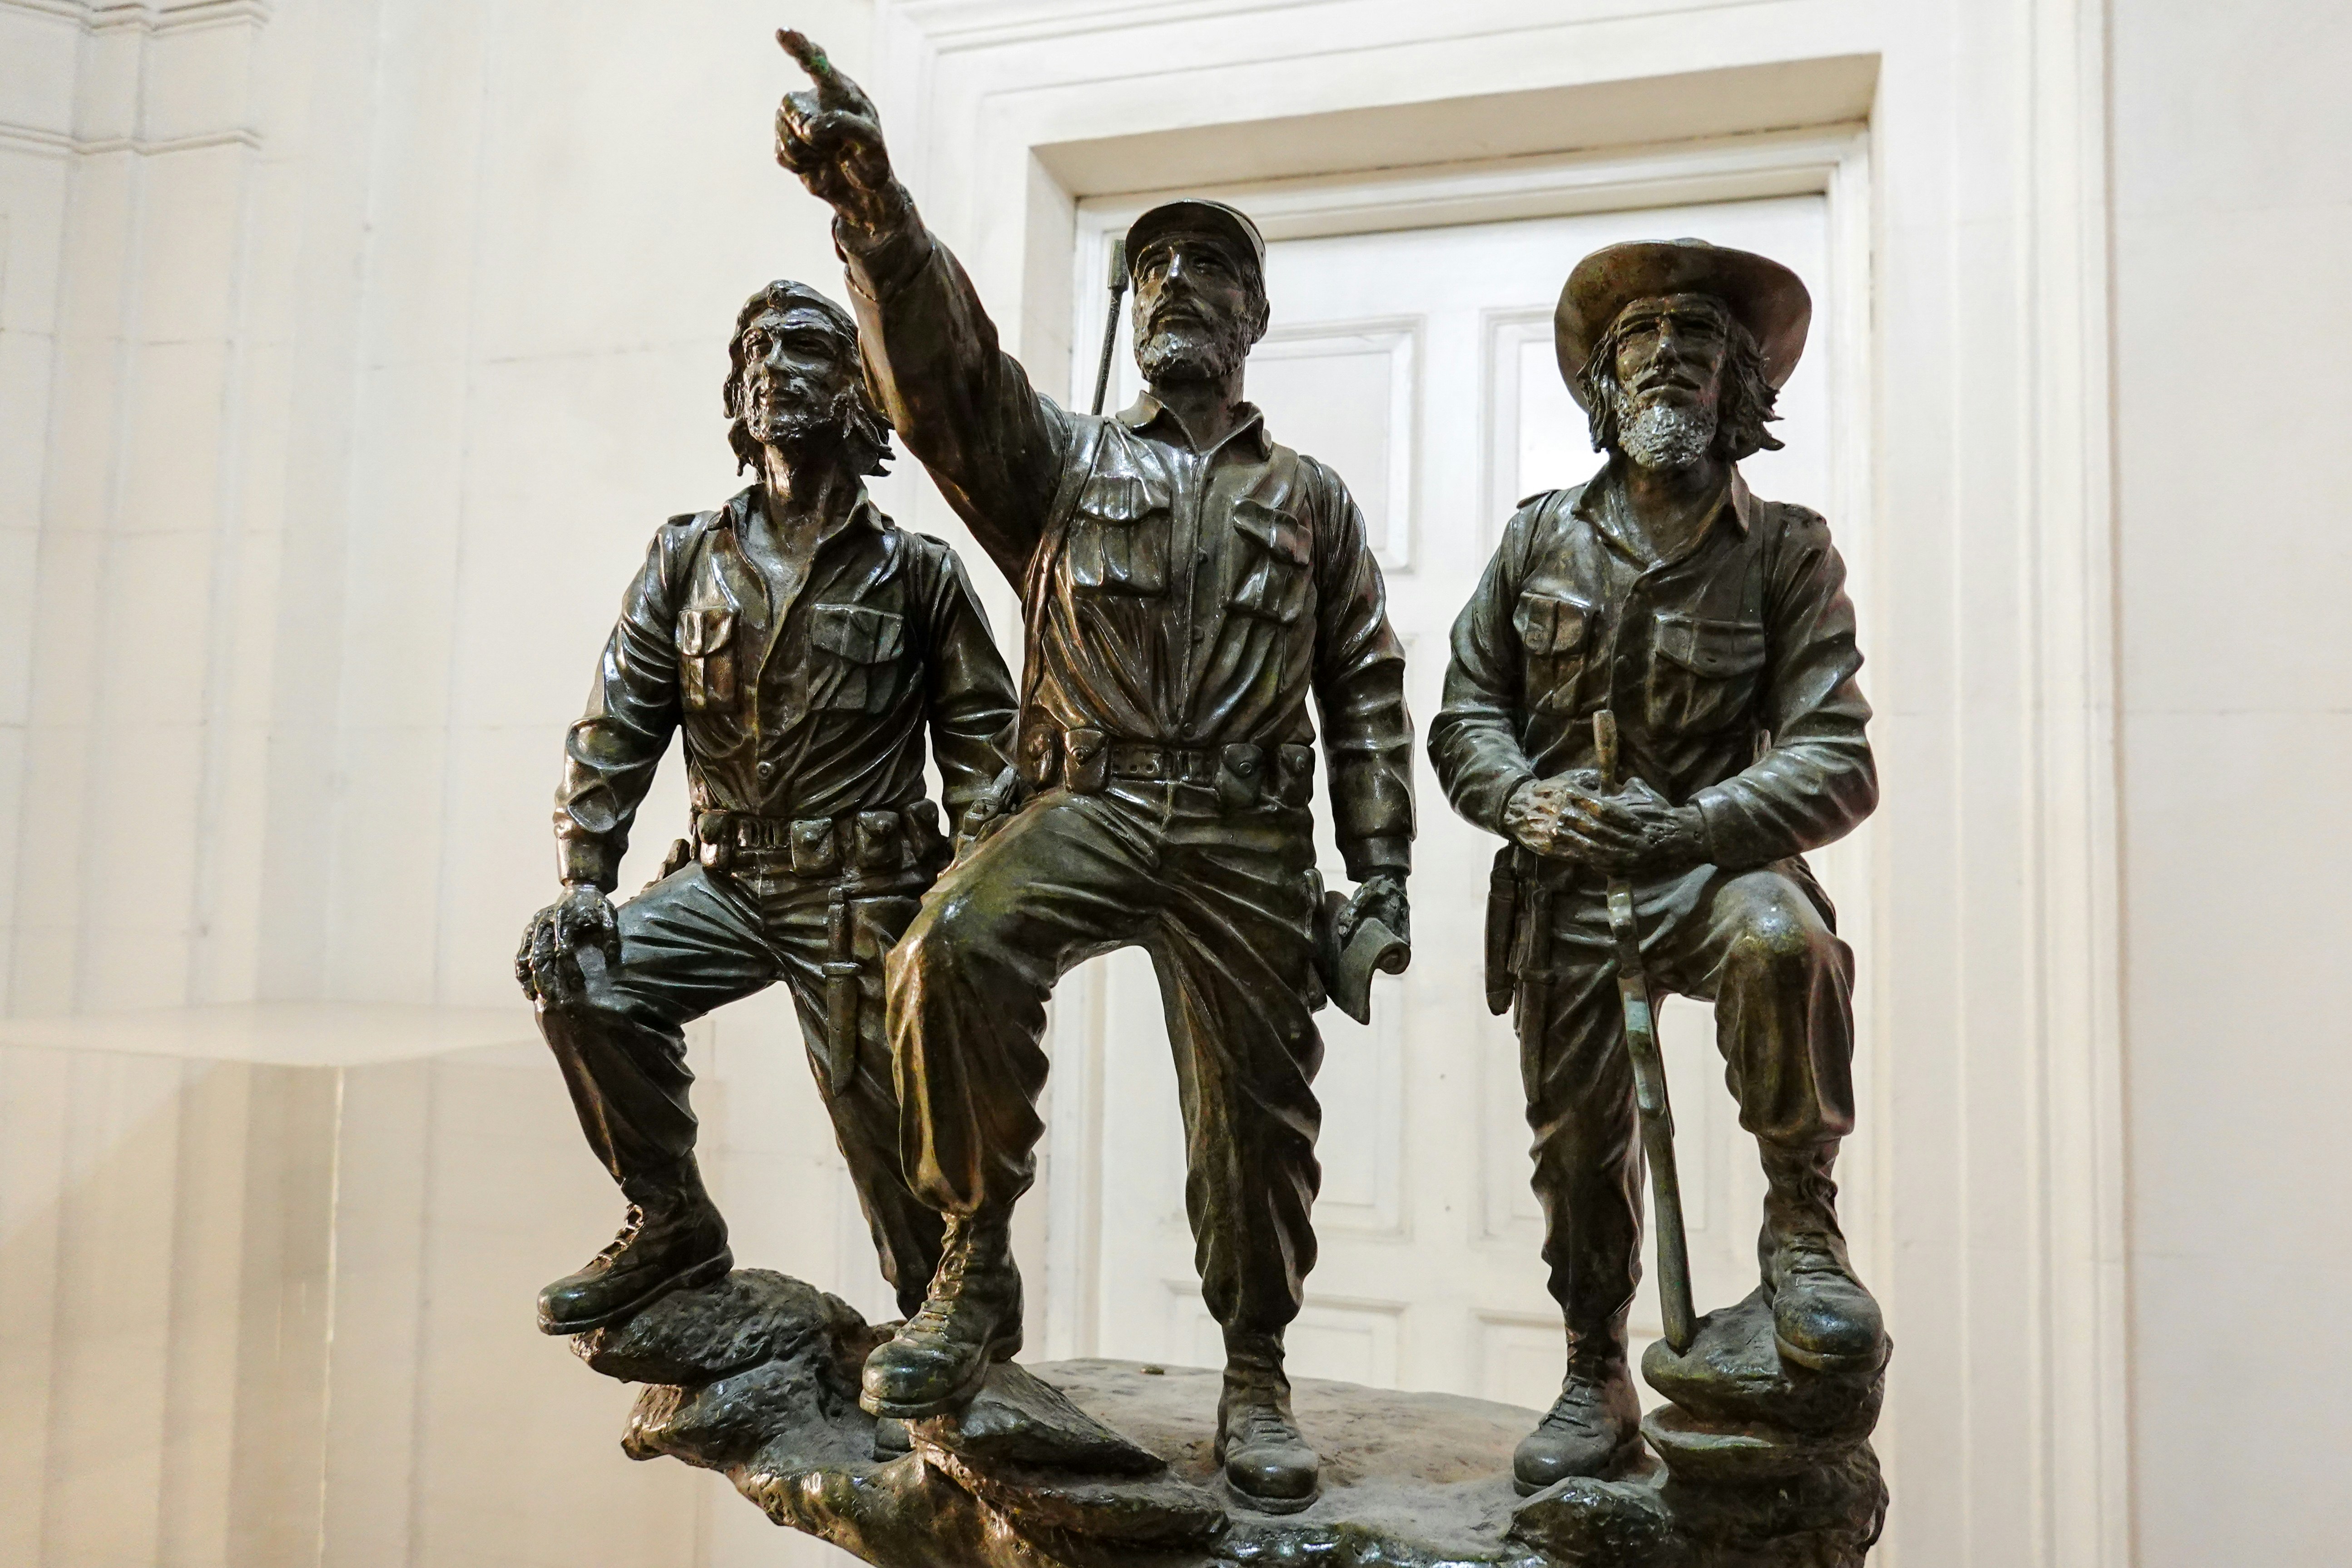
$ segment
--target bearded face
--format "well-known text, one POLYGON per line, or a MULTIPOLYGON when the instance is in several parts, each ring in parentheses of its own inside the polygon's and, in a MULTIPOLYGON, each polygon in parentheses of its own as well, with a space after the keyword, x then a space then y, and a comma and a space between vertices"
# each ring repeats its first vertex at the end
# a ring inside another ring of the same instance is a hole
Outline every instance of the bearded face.
POLYGON ((1207 238, 1179 236, 1151 244, 1138 259, 1134 271, 1136 360, 1148 384, 1225 380, 1241 369, 1264 324, 1264 297, 1254 273, 1244 271, 1223 244, 1207 238))
POLYGON ((835 445, 857 411, 856 395, 844 363, 847 356, 826 325, 801 320, 804 312, 771 310, 760 316, 745 329, 740 385, 740 415, 747 434, 761 446, 777 448, 792 456, 809 456, 835 445))
POLYGON ((1704 458, 1713 444, 1719 420, 1713 406, 1699 406, 1665 400, 1654 394, 1638 394, 1621 387, 1613 395, 1619 448, 1632 462, 1651 470, 1684 469, 1704 458))
POLYGON ((1720 422, 1725 368, 1730 346, 1729 315, 1718 302, 1704 295, 1678 295, 1634 301, 1621 312, 1605 343, 1612 372, 1606 392, 1616 448, 1642 468, 1668 471, 1685 468, 1704 459, 1714 447, 1720 422))

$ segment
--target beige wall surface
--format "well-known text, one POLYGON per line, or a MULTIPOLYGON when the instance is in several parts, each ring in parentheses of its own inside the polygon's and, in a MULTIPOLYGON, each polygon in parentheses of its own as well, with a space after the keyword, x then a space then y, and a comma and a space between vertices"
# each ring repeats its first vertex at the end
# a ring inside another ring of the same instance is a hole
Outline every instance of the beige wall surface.
MULTIPOLYGON (((2326 1, 2080 0, 803 0, 791 7, 590 0, 0 0, 0 1562, 712 1568, 821 1558, 704 1477, 617 1458, 625 1398, 529 1329, 530 1291, 597 1246, 618 1205, 583 1148, 506 972, 516 930, 553 885, 547 793, 611 611, 656 522, 735 489, 717 402, 725 333, 744 294, 780 274, 841 288, 822 212, 770 160, 780 20, 805 27, 878 88, 922 199, 1049 383, 1066 353, 1070 201, 1120 191, 1121 132, 1179 132, 1204 179, 1323 173, 1363 125, 1461 131, 1447 158, 1563 150, 1632 103, 1645 138, 1769 129, 1777 90, 1865 89, 1787 122, 1868 117, 1876 404, 1872 687, 1886 784, 1872 1037, 1892 1155, 1885 1289, 1901 1352, 1885 1435, 1899 1496, 1885 1561, 1914 1568, 2338 1562, 2352 1353, 2330 1316, 2352 1290, 2352 1216, 2332 1154, 2352 1085, 2337 887, 2352 860, 2334 799, 2352 754, 2352 584, 2326 390, 2351 337, 2350 19, 2326 1), (1711 70, 1746 86, 1679 120, 1640 83, 1711 70), (196 1009, 185 1050, 103 1022, 124 1009, 196 1009), (2049 342, 2096 352, 2053 371, 2049 342), (2084 589, 2079 625, 2045 601, 2084 589), (84 1033, 9 1033, 73 1016, 84 1033)), ((711 1165, 742 1256, 884 1305, 786 1005, 763 997, 693 1032, 711 1165)), ((963 542, 935 492, 908 464, 877 489, 900 519, 963 542)), ((646 807, 632 887, 679 826, 675 768, 646 807)))
POLYGON ((2352 973, 2343 958, 2352 847, 2341 805, 2352 765, 2352 511, 2338 478, 2345 417, 2330 385, 2352 347, 2352 170, 2341 152, 2352 121, 2341 86, 2352 55, 2352 13, 2338 5, 2264 0, 2249 5, 2119 5, 2114 45, 2120 681, 2127 960, 2137 1489, 2141 1560, 2151 1568, 2342 1562, 2352 1536, 2339 1494, 2352 1352, 2339 1318, 2352 1293, 2352 1216, 2342 1158, 2352 1094, 2352 973))

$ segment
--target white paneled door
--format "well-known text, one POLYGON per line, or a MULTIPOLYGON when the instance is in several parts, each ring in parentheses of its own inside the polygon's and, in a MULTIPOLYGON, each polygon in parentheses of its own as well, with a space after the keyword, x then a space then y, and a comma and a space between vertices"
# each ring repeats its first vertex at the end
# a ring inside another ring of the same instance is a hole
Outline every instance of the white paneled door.
MULTIPOLYGON (((1440 701, 1448 634, 1518 497, 1585 479, 1598 463, 1552 357, 1550 310, 1568 269, 1593 247, 1622 239, 1693 235, 1774 255, 1816 290, 1816 342, 1781 397, 1783 452, 1760 454, 1742 467, 1759 494, 1832 510, 1825 200, 1795 197, 1274 242, 1267 259, 1274 328, 1251 359, 1248 389, 1276 438, 1333 465, 1359 498, 1387 578, 1391 616, 1406 647, 1417 745, 1440 701)), ((1420 826, 1412 886, 1417 949, 1408 975, 1378 983, 1369 1027, 1326 1009, 1318 1263, 1290 1342, 1297 1373, 1545 1405, 1560 1374, 1561 1331, 1544 1286, 1516 1046, 1507 1021, 1487 1015, 1479 969, 1486 880, 1496 841, 1453 815, 1423 757, 1418 765, 1420 826)), ((1065 982, 1055 1023, 1056 1085, 1050 1158, 1053 1341, 1066 1351, 1215 1366, 1222 1343, 1199 1299, 1183 1207, 1176 1087, 1150 964, 1132 951, 1099 962, 1065 982)), ((1706 1006, 1677 1000, 1663 1015, 1700 1306, 1726 1305, 1752 1287, 1760 1174, 1723 1082, 1706 1006)), ((1098 294, 1083 301, 1079 359, 1090 362, 1101 318, 1098 294)), ((1833 895, 1860 893, 1835 850, 1817 860, 1833 895)), ((1318 798, 1326 879, 1346 886, 1318 798)), ((1636 1330, 1655 1335, 1655 1299, 1645 1286, 1636 1330)), ((1136 390, 1123 344, 1117 407, 1136 390)))

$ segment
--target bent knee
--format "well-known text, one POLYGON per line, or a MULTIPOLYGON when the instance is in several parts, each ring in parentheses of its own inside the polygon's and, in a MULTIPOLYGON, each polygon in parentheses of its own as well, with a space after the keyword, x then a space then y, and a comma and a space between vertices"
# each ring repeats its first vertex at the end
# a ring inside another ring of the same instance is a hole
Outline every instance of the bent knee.
POLYGON ((1745 912, 1727 947, 1727 961, 1733 967, 1784 973, 1834 961, 1838 942, 1817 915, 1790 896, 1762 899, 1745 912))

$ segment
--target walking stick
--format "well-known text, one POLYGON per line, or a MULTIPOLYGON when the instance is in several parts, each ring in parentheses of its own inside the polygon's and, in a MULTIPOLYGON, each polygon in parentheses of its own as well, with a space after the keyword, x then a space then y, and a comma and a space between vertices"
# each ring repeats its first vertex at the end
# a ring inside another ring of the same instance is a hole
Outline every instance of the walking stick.
MULTIPOLYGON (((1655 1220, 1663 1326, 1667 1343, 1677 1354, 1687 1352, 1696 1335, 1696 1318, 1666 1078, 1656 1035, 1629 879, 1613 875, 1606 880, 1607 910, 1617 954, 1617 975, 1643 1144, 1649 1165, 1655 1220)), ((1594 735, 1604 794, 1614 795, 1622 786, 1619 738, 1613 711, 1605 709, 1593 715, 1594 735)))
POLYGON ((1111 366, 1121 301, 1129 283, 1123 237, 1115 237, 1110 247, 1108 288, 1110 296, 1091 408, 1093 415, 1100 415, 1104 405, 1111 366))

